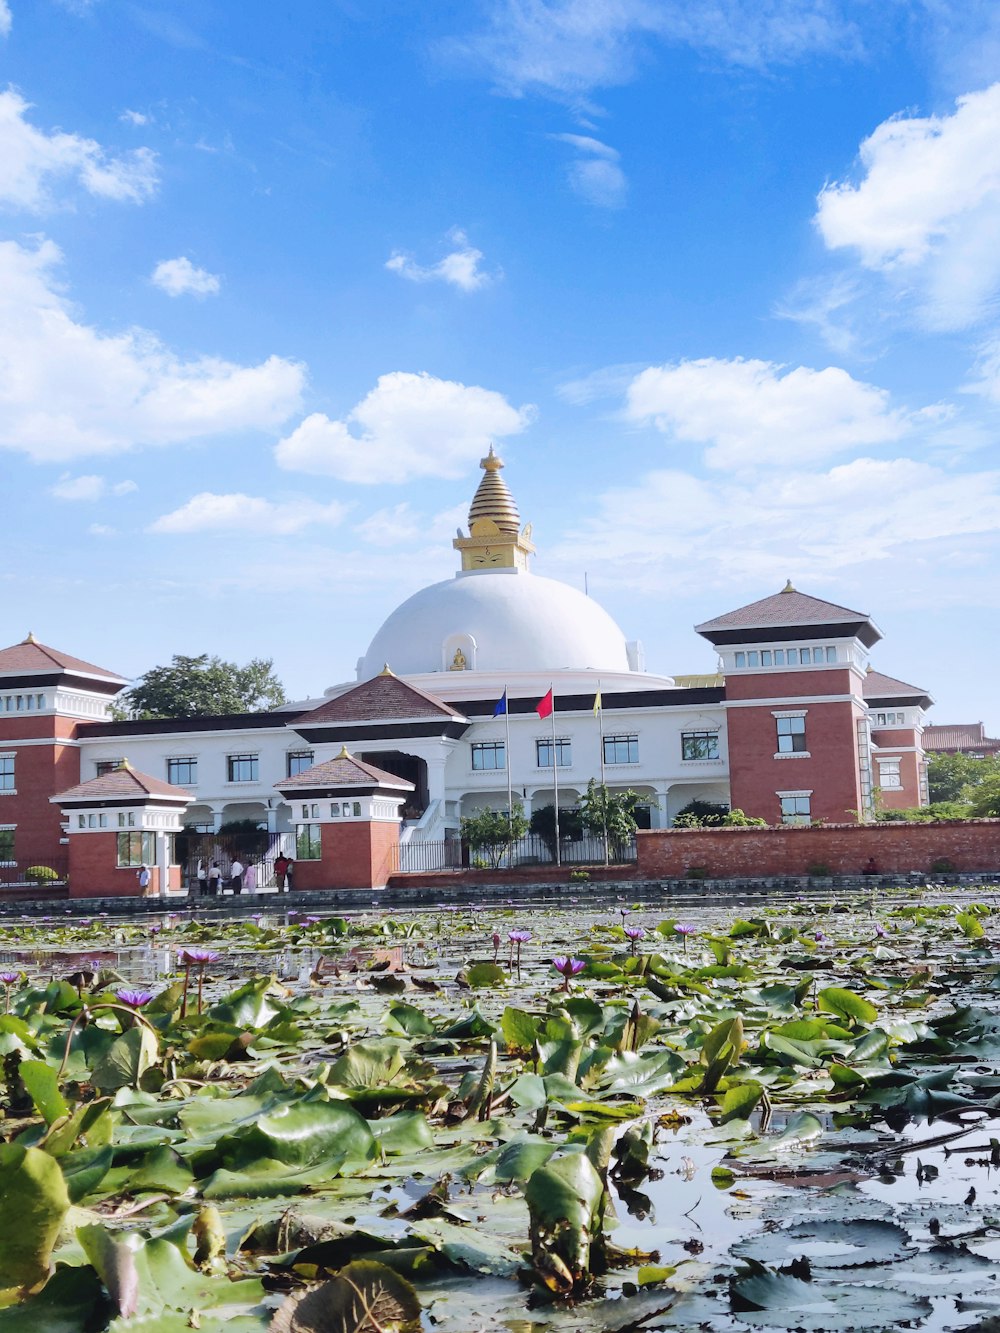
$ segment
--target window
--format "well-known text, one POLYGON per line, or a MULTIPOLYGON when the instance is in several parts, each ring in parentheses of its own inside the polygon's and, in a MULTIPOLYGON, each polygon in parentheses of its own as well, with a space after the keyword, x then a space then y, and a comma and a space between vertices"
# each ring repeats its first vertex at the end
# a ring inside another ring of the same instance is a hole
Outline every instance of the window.
POLYGON ((811 793, 779 795, 782 823, 789 824, 809 823, 811 816, 811 793))
POLYGON ((786 650, 787 662, 788 665, 798 665, 798 650, 794 648, 790 648, 786 650))
POLYGON ((135 826, 136 817, 135 812, 130 812, 125 813, 121 812, 118 815, 118 826, 121 828, 130 828, 135 826))
POLYGON ((311 822, 296 825, 296 860, 321 860, 321 839, 320 830, 322 826, 318 823, 311 822))
POLYGON ((472 743, 471 747, 473 771, 501 770, 506 769, 505 742, 488 742, 472 743))
POLYGON ((0 864, 14 861, 14 836, 15 830, 12 828, 0 828, 0 864))
POLYGON ((319 819, 319 807, 318 803, 303 803, 301 807, 301 815, 304 820, 315 819, 319 819))
POLYGON ((774 665, 785 665, 785 649, 776 649, 774 652, 774 665))
POLYGON ((15 755, 5 755, 0 758, 0 792, 15 793, 15 755))
POLYGON ((776 718, 777 728, 777 750, 779 754, 801 753, 807 751, 805 731, 805 718, 801 716, 781 717, 776 718))
POLYGON ((227 756, 227 773, 229 782, 258 782, 258 755, 247 753, 227 756))
POLYGON ((286 777, 293 777, 311 768, 314 762, 314 752, 310 750, 290 751, 286 757, 286 777))
POLYGON ((138 867, 144 864, 151 867, 155 861, 155 836, 153 832, 118 832, 117 837, 117 863, 119 867, 138 867))
POLYGON ((611 735, 603 737, 603 755, 605 764, 626 764, 639 762, 638 745, 638 735, 611 735))
POLYGON ((905 714, 901 711, 891 711, 889 712, 879 712, 875 714, 875 723, 877 727, 904 726, 905 714))
POLYGON ((185 757, 183 758, 171 758, 167 760, 167 779, 169 783, 180 786, 192 786, 197 784, 197 757, 185 757))
POLYGON ((884 790, 902 790, 902 785, 899 759, 878 759, 877 763, 879 771, 879 786, 884 790))
POLYGON ((746 668, 746 652, 735 652, 735 664, 736 668, 746 668))
POLYGON ((568 767, 572 764, 571 747, 571 742, 569 738, 556 738, 554 742, 550 739, 536 741, 536 763, 539 768, 553 767, 553 745, 555 749, 556 762, 559 767, 568 767))
POLYGON ((716 731, 693 731, 681 733, 682 749, 682 760, 714 760, 719 758, 719 737, 716 731))
POLYGON ((96 766, 96 776, 100 777, 105 776, 118 770, 122 767, 122 759, 112 759, 108 760, 97 761, 96 766))

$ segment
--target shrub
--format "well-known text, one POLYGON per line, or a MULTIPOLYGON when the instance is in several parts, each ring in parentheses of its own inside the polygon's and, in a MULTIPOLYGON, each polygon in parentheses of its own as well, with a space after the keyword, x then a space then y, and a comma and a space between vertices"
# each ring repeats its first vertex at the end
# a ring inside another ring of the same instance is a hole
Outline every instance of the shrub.
POLYGON ((832 875, 831 867, 825 863, 813 863, 807 867, 807 873, 810 877, 819 878, 828 878, 832 875))
POLYGON ((955 873, 955 867, 952 861, 946 857, 936 859, 931 864, 930 869, 931 873, 938 874, 951 874, 955 873))
POLYGON ((60 874, 50 867, 39 865, 28 867, 25 872, 25 878, 40 887, 44 884, 60 880, 60 874))
POLYGON ((704 880, 708 878, 708 868, 705 866, 690 866, 685 870, 686 878, 693 880, 704 880))
POLYGON ((587 870, 581 869, 576 869, 570 872, 570 880, 574 882, 587 882, 590 878, 590 874, 587 870))

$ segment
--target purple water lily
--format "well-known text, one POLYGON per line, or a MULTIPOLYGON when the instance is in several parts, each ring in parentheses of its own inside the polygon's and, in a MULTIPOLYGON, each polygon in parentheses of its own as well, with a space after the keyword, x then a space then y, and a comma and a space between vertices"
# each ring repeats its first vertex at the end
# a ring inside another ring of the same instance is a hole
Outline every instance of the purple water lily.
POLYGON ((886 936, 887 932, 885 926, 881 923, 876 922, 874 926, 874 932, 875 936, 881 938, 886 936))
POLYGON ((189 981, 192 965, 198 969, 197 1013, 201 1014, 202 1010, 203 983, 206 966, 219 960, 220 954, 213 950, 194 948, 186 948, 179 953, 179 960, 185 970, 180 1017, 186 1017, 189 981))
POLYGON ((520 977, 521 950, 523 945, 531 940, 531 932, 524 929, 514 929, 507 934, 510 942, 509 966, 515 965, 514 950, 516 945, 516 968, 520 977))
POLYGON ((624 926, 624 933, 630 942, 632 955, 636 953, 636 944, 646 936, 646 932, 643 927, 637 925, 633 926, 624 926))
POLYGON ((501 942, 501 935, 495 931, 492 936, 493 954, 493 963, 496 964, 498 960, 498 955, 501 942))
POLYGON ((10 1013, 11 988, 19 983, 22 979, 20 973, 11 971, 4 971, 0 973, 0 982, 2 982, 5 988, 5 1013, 10 1013))
POLYGON ((675 923, 674 930, 682 939, 684 951, 686 952, 688 937, 696 933, 696 926, 689 923, 675 923))
POLYGON ((552 959, 552 965, 563 977, 563 990, 570 991, 570 979, 580 973, 586 966, 585 960, 564 956, 557 956, 552 959))
POLYGON ((816 943, 822 944, 828 940, 827 934, 821 930, 816 930, 813 937, 816 943))
POLYGON ((154 998, 152 992, 144 990, 130 989, 120 989, 115 992, 117 999, 124 1005, 133 1009, 139 1009, 146 1005, 154 998))

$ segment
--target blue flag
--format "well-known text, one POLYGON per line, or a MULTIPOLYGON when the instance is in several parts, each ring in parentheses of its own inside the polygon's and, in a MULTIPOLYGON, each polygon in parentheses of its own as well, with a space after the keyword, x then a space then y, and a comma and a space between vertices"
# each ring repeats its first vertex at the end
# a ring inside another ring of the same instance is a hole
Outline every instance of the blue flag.
POLYGON ((504 691, 498 702, 497 702, 493 711, 493 716, 496 717, 504 715, 508 712, 507 692, 506 687, 504 691))

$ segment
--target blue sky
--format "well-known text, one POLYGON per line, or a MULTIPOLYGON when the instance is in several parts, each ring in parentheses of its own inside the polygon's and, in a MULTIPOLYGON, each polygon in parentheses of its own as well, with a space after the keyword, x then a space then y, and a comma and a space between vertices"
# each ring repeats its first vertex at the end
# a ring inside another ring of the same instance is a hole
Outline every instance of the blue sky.
POLYGON ((457 568, 449 542, 465 513, 491 439, 538 547, 535 570, 591 589, 662 673, 713 670, 714 656, 690 626, 793 582, 806 592, 870 612, 886 634, 874 664, 935 694, 935 721, 1000 721, 995 695, 1000 511, 1000 9, 980 0, 841 4, 833 0, 491 0, 423 5, 397 0, 298 0, 293 9, 217 0, 0 0, 0 457, 5 493, 4 642, 26 633, 132 676, 178 652, 271 657, 293 696, 348 678, 382 619, 403 596, 457 568))

